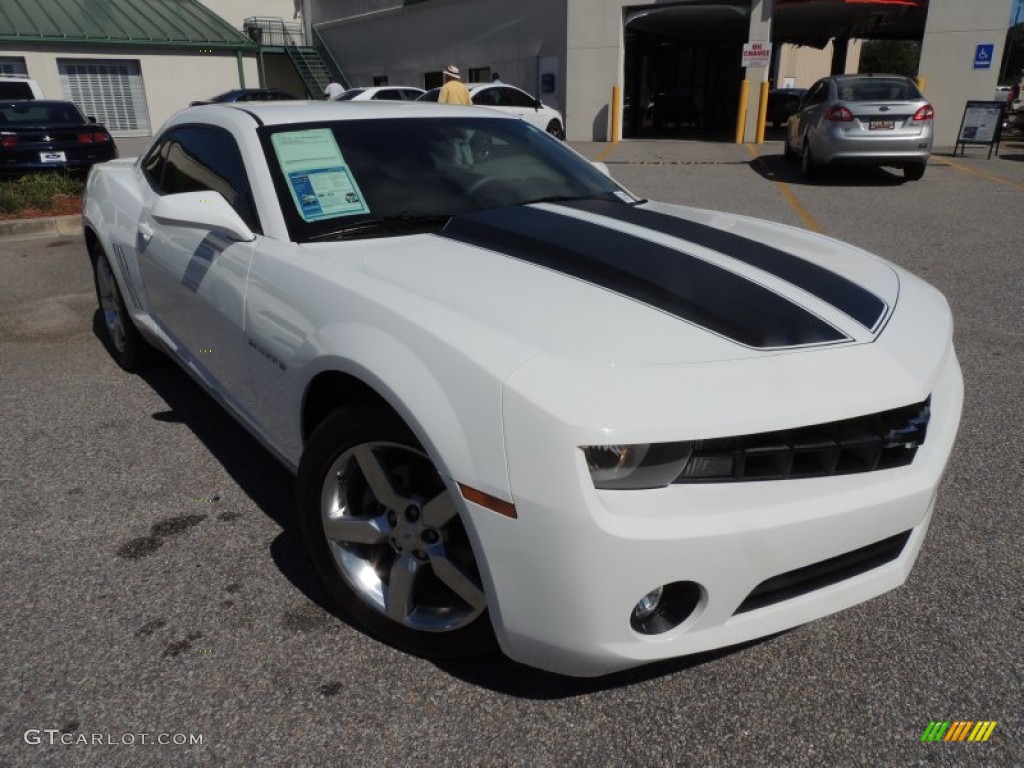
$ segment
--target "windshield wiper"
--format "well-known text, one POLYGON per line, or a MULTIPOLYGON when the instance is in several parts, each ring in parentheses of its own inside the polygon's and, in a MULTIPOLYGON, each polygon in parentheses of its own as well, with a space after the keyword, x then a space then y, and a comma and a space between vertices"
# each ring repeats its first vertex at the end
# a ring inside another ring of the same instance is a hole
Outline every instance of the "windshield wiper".
POLYGON ((355 239, 393 233, 407 233, 413 231, 428 231, 442 228, 450 221, 451 215, 425 215, 399 214, 354 222, 310 237, 309 242, 337 239, 355 239))

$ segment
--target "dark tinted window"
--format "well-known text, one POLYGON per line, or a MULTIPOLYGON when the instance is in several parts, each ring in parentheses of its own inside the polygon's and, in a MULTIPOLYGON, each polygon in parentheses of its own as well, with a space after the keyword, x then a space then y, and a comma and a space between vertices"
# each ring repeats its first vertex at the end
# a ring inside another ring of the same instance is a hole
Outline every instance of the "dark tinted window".
POLYGON ((827 81, 818 81, 810 90, 807 95, 805 106, 812 106, 824 102, 828 93, 828 86, 827 81))
POLYGON ((30 100, 34 98, 31 89, 27 83, 15 82, 0 82, 0 100, 17 100, 28 99, 30 100))
POLYGON ((498 106, 510 106, 501 99, 501 89, 495 88, 484 88, 473 93, 472 98, 473 103, 477 105, 493 107, 498 106))
POLYGON ((58 125, 77 126, 86 124, 85 119, 75 105, 70 102, 56 102, 23 100, 0 106, 0 121, 10 126, 25 125, 58 125))
POLYGON ((414 89, 403 89, 400 91, 403 99, 411 101, 417 100, 422 92, 414 89))
POLYGON ((399 90, 381 90, 374 94, 372 98, 375 100, 379 100, 402 101, 402 95, 399 90))
POLYGON ((335 100, 339 101, 352 100, 358 95, 364 92, 365 88, 354 88, 346 91, 340 96, 335 100))
POLYGON ((521 107, 533 108, 536 106, 533 98, 527 94, 515 88, 507 87, 490 89, 490 90, 499 91, 502 106, 521 107))
POLYGON ((250 187, 239 150, 232 136, 224 130, 208 126, 188 126, 175 129, 166 135, 143 161, 143 169, 155 190, 161 195, 210 190, 219 192, 254 231, 259 231, 258 219, 252 204, 250 187))

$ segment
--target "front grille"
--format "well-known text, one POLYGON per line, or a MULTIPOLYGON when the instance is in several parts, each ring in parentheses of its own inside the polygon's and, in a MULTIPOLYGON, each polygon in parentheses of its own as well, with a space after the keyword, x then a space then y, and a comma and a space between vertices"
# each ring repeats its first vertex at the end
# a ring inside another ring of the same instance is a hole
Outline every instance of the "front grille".
POLYGON ((692 455, 683 471, 674 482, 687 483, 775 480, 818 477, 866 472, 909 465, 925 438, 930 415, 930 397, 922 403, 864 416, 794 429, 698 441, 694 442, 692 455))
POLYGON ((772 605, 840 582, 895 560, 900 556, 912 532, 906 531, 881 541, 844 554, 770 578, 757 586, 741 604, 735 613, 739 614, 772 605))

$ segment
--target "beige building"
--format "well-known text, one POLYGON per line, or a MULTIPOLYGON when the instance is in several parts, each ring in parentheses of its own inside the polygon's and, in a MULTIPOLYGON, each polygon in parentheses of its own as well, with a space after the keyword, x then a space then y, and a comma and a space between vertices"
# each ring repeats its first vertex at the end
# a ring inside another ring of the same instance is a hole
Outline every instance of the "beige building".
POLYGON ((260 49, 243 29, 245 18, 264 14, 291 19, 294 13, 294 0, 125 0, 107 0, 101 3, 73 3, 62 0, 2 0, 0 7, 0 73, 28 76, 37 81, 46 97, 71 100, 110 129, 115 138, 147 138, 172 114, 194 101, 240 87, 260 87, 262 71, 260 49))

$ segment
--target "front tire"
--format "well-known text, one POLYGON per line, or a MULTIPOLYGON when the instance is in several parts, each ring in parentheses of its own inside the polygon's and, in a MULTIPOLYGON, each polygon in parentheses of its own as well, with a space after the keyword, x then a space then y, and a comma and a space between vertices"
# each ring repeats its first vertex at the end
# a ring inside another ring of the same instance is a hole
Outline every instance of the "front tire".
POLYGON ((130 372, 136 372, 144 366, 148 345, 136 328, 128 312, 115 275, 108 258, 101 245, 94 243, 90 248, 90 254, 93 267, 95 289, 100 312, 102 316, 105 343, 111 355, 121 368, 130 372))
POLYGON ((565 135, 564 128, 558 120, 553 119, 548 124, 546 129, 549 134, 561 140, 565 140, 565 135))
POLYGON ((472 548, 449 488, 406 425, 381 408, 334 410, 312 434, 301 459, 298 474, 298 508, 303 539, 323 581, 335 599, 367 632, 402 650, 431 658, 448 658, 489 653, 496 647, 486 608, 485 596, 472 548))
POLYGON ((784 143, 784 157, 787 162, 792 163, 796 163, 799 159, 797 154, 792 148, 789 143, 788 138, 784 143))

